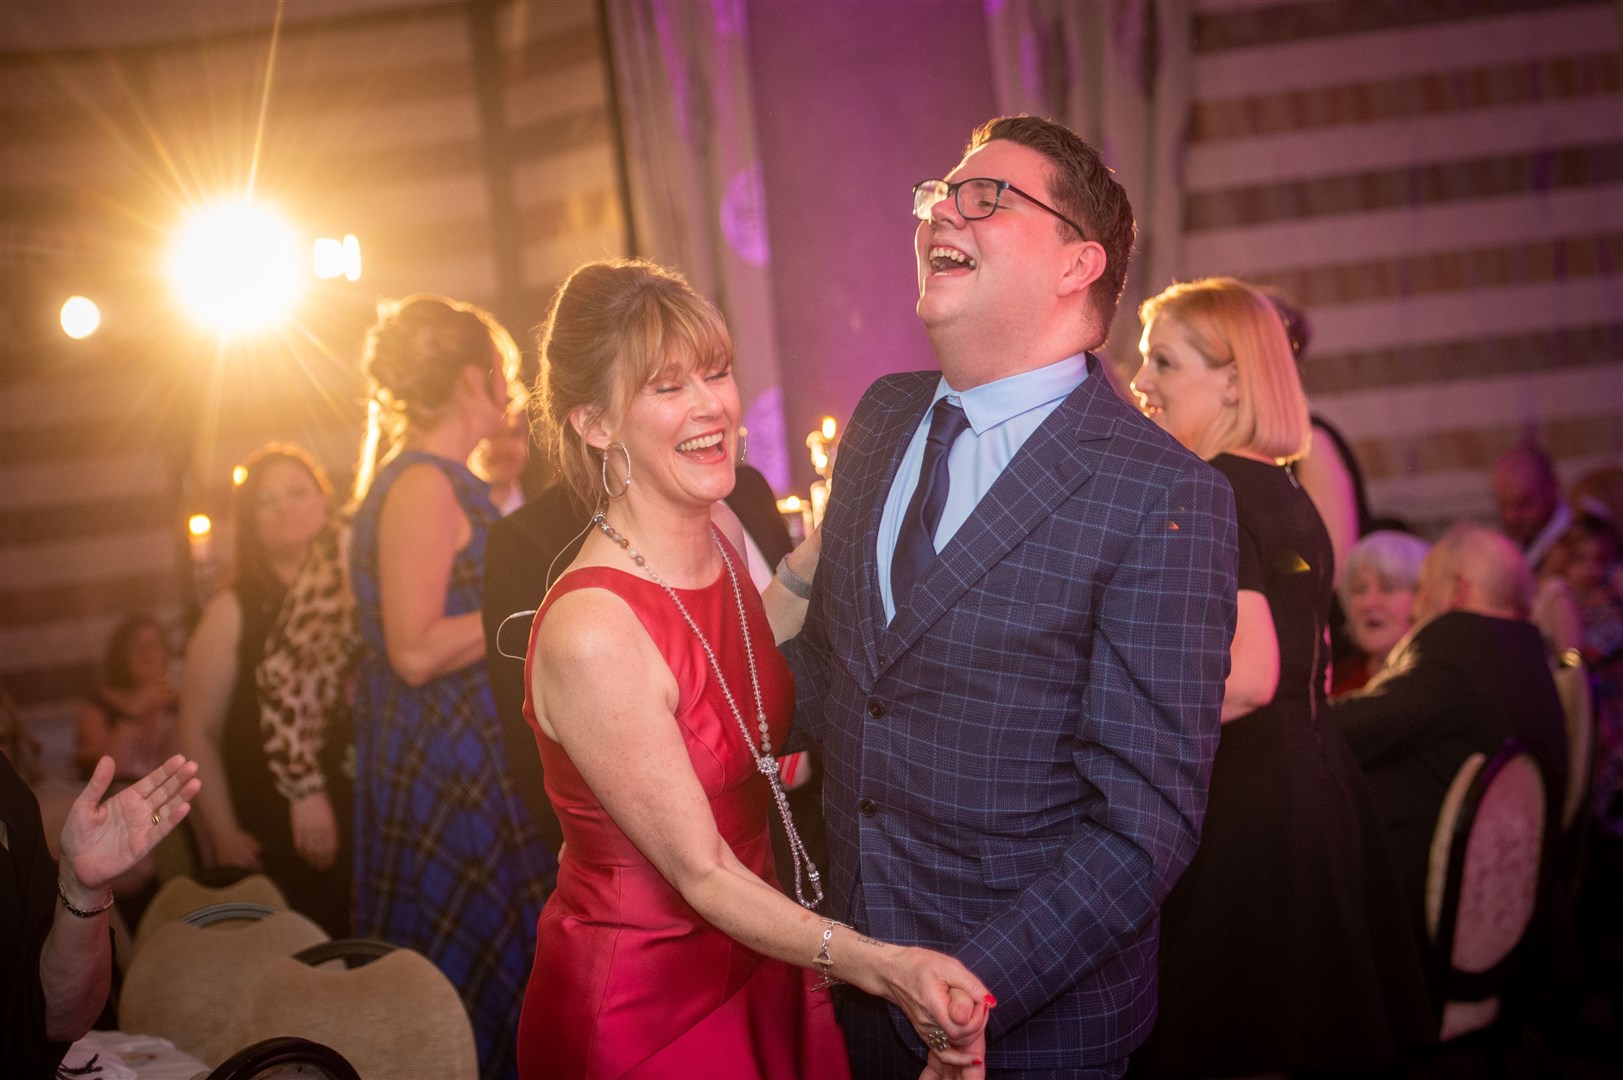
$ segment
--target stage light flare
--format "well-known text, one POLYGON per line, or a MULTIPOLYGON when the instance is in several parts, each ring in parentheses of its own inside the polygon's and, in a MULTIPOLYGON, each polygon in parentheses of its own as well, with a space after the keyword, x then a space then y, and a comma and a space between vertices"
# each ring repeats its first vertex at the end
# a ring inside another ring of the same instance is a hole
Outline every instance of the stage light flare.
POLYGON ((238 464, 233 468, 232 477, 232 482, 234 487, 239 487, 246 481, 248 473, 246 466, 238 464))
POLYGON ((359 281, 361 274, 361 250, 358 238, 352 234, 346 234, 342 241, 343 263, 343 270, 345 278, 351 282, 359 281))
POLYGON ((351 234, 346 234, 342 240, 328 237, 317 238, 313 243, 312 258, 313 273, 318 279, 330 280, 341 276, 352 282, 358 281, 361 275, 361 253, 358 238, 351 234))
POLYGON ((831 416, 825 416, 821 422, 820 428, 822 436, 825 440, 833 440, 837 429, 837 423, 835 418, 831 416))
POLYGON ((170 252, 168 270, 178 298, 193 318, 226 334, 265 329, 278 324, 292 312, 302 293, 304 280, 299 240, 294 230, 274 208, 245 199, 218 203, 203 208, 183 225, 170 252))
POLYGON ((191 515, 188 521, 188 529, 191 536, 199 538, 208 536, 212 530, 212 522, 208 515, 199 513, 191 515))
POLYGON ((69 296, 62 306, 60 313, 60 325, 66 335, 75 340, 81 340, 90 336, 96 332, 101 322, 101 314, 98 306, 89 298, 79 295, 69 296))

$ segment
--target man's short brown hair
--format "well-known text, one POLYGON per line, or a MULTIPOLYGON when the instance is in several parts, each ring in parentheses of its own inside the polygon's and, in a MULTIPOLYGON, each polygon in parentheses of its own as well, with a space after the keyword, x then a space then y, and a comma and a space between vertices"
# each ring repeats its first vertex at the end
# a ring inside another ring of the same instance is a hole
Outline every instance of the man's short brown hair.
MULTIPOLYGON (((1093 306, 1099 315, 1101 336, 1108 330, 1122 295, 1137 229, 1129 199, 1100 154, 1071 130, 1052 121, 1023 114, 996 118, 981 125, 972 135, 965 153, 993 140, 1004 140, 1034 150, 1050 162, 1049 193, 1057 210, 1087 228, 1087 238, 1101 244, 1106 254, 1106 269, 1091 288, 1093 306)), ((1074 239, 1074 230, 1065 222, 1056 222, 1065 240, 1074 239)))

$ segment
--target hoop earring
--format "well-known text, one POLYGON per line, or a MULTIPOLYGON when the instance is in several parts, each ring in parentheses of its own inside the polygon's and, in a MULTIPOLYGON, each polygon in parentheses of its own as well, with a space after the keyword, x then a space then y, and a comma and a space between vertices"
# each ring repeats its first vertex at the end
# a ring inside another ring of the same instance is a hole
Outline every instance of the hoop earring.
POLYGON ((615 441, 604 450, 600 459, 601 483, 606 496, 611 500, 623 497, 630 488, 632 481, 632 469, 630 452, 623 442, 615 441), (622 487, 617 491, 611 490, 608 469, 609 451, 618 448, 625 458, 625 471, 622 487))

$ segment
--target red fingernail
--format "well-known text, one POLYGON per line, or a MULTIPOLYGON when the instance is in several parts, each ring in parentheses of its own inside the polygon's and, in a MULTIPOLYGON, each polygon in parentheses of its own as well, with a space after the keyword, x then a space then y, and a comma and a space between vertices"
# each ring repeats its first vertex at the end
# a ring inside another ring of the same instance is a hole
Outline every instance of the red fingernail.
POLYGON ((989 1007, 994 1007, 998 1004, 996 999, 992 994, 988 993, 984 997, 985 1004, 989 1007))
POLYGON ((975 1059, 971 1062, 973 1066, 979 1066, 983 1065, 983 1061, 979 1059, 975 1059))

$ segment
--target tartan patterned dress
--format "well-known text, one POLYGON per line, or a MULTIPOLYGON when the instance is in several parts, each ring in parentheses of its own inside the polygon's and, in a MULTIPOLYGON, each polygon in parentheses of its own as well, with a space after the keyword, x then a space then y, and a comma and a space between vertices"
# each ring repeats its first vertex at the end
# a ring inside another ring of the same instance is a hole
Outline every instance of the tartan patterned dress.
POLYGON ((421 951, 455 983, 472 1019, 483 1078, 516 1077, 516 1031, 535 943, 535 929, 550 861, 513 788, 483 660, 413 688, 400 679, 389 665, 383 640, 378 568, 378 526, 382 505, 393 484, 410 465, 428 462, 448 476, 474 532, 471 542, 455 556, 444 609, 446 616, 480 612, 486 532, 497 516, 483 483, 461 464, 421 452, 407 450, 381 469, 354 518, 350 566, 364 645, 356 698, 355 891, 357 933, 421 951))

